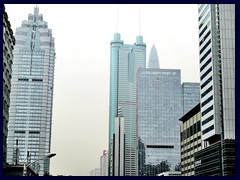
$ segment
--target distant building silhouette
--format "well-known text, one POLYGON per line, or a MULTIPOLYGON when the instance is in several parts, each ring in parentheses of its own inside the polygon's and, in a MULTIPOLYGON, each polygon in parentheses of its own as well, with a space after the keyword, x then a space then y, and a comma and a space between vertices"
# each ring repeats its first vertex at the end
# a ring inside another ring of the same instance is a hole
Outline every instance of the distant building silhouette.
POLYGON ((92 176, 100 176, 100 168, 96 168, 92 170, 91 170, 89 175, 92 176))

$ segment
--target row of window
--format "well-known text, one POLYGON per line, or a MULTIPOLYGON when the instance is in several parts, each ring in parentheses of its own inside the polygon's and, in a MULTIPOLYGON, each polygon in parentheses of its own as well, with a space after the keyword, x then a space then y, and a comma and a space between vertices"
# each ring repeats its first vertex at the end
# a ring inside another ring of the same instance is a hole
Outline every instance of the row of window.
POLYGON ((199 44, 199 46, 201 46, 203 42, 207 39, 211 32, 210 29, 207 33, 202 39, 199 44))
POLYGON ((212 86, 208 88, 205 92, 201 94, 201 98, 202 98, 206 95, 211 91, 212 91, 213 87, 212 86))
MULTIPOLYGON (((18 81, 29 81, 29 79, 25 78, 18 78, 18 81)), ((42 83, 43 79, 32 79, 32 81, 37 82, 41 81, 42 83)))
POLYGON ((205 61, 205 59, 211 52, 211 47, 204 55, 204 57, 203 55, 201 59, 200 57, 200 64, 204 59, 205 61))
POLYGON ((203 47, 200 51, 200 53, 201 55, 203 51, 208 47, 211 42, 211 39, 209 39, 209 40, 203 47))
POLYGON ((203 135, 214 129, 214 125, 213 125, 209 127, 204 130, 203 131, 202 133, 203 135))
POLYGON ((174 146, 164 145, 147 145, 147 148, 174 148, 174 146))
POLYGON ((210 77, 201 85, 201 89, 203 89, 208 83, 212 81, 212 76, 210 77))
POLYGON ((203 122, 202 120, 202 126, 206 124, 212 120, 214 119, 214 115, 209 116, 207 119, 206 118, 203 122))
POLYGON ((194 168, 192 168, 190 169, 181 171, 182 176, 183 175, 189 173, 194 172, 194 168))
POLYGON ((212 67, 211 67, 199 78, 202 80, 212 71, 212 67))
POLYGON ((181 156, 182 155, 191 151, 200 147, 201 147, 201 143, 199 144, 198 144, 192 147, 185 150, 181 152, 181 156))
POLYGON ((203 20, 199 26, 199 31, 203 25, 208 19, 210 16, 210 11, 203 20))
POLYGON ((210 21, 209 21, 199 34, 199 40, 203 34, 208 28, 210 25, 210 21))
POLYGON ((201 107, 203 107, 207 104, 212 100, 213 100, 213 96, 210 96, 209 98, 204 101, 201 105, 201 107))
POLYGON ((211 62, 211 56, 202 67, 201 65, 200 72, 211 62))
POLYGON ((200 12, 204 6, 206 4, 202 4, 198 10, 198 12, 200 12))
POLYGON ((181 148, 184 148, 190 144, 191 144, 199 140, 200 138, 201 140, 201 136, 199 136, 195 138, 190 141, 189 141, 186 143, 182 145, 181 144, 181 148))
MULTIPOLYGON (((181 162, 185 161, 186 160, 190 159, 194 157, 194 154, 190 154, 192 155, 189 155, 183 158, 181 158, 181 162)), ((184 164, 184 163, 183 162, 183 164, 184 164)))
POLYGON ((185 130, 181 132, 181 141, 183 141, 191 136, 195 134, 201 130, 200 123, 200 121, 199 121, 195 123, 191 126, 185 130))
POLYGON ((213 110, 213 105, 211 106, 202 112, 202 116, 206 115, 206 114, 212 110, 213 110))
POLYGON ((206 12, 209 8, 209 4, 208 4, 203 11, 199 17, 199 22, 203 16, 204 16, 206 12))

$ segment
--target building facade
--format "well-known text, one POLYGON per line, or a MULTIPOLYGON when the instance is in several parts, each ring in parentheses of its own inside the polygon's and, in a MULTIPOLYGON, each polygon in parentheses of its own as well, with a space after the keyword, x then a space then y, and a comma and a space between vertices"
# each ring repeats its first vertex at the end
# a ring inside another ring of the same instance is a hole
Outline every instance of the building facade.
POLYGON ((100 158, 100 176, 108 176, 108 155, 107 150, 103 150, 103 154, 100 158))
POLYGON ((195 153, 195 176, 235 176, 236 174, 235 170, 236 172, 235 163, 236 165, 235 158, 235 140, 233 139, 225 139, 217 142, 195 153))
MULTIPOLYGON (((217 173, 213 171, 206 175, 224 175, 234 174, 235 170, 231 168, 232 172, 226 171, 224 169, 224 162, 226 163, 229 161, 224 161, 224 149, 223 145, 225 141, 235 141, 235 4, 198 4, 199 24, 199 44, 200 64, 201 106, 201 124, 202 130, 203 150, 197 152, 205 156, 200 157, 210 166, 211 159, 205 157, 208 153, 203 153, 209 149, 214 149, 215 146, 219 145, 220 149, 217 160, 219 164, 214 164, 221 168, 222 174, 217 173)), ((198 164, 198 167, 195 173, 199 175, 204 174, 204 169, 200 167, 203 164, 198 164)), ((198 159, 199 163, 201 159, 198 159)))
POLYGON ((113 159, 112 164, 111 166, 113 170, 113 174, 109 174, 112 176, 123 176, 125 175, 124 171, 125 172, 125 143, 124 124, 124 117, 120 114, 116 117, 115 118, 115 128, 113 142, 113 159))
POLYGON ((195 105, 199 104, 200 100, 200 83, 188 82, 184 82, 182 83, 183 99, 183 114, 184 114, 191 110, 195 105))
POLYGON ((155 176, 161 172, 172 171, 180 171, 180 127, 181 123, 179 119, 187 109, 194 107, 200 101, 199 96, 199 83, 184 83, 181 86, 181 77, 180 70, 174 69, 159 69, 159 62, 157 52, 154 44, 150 52, 149 59, 148 68, 142 68, 138 70, 137 79, 137 116, 138 150, 138 170, 139 176, 155 176))
POLYGON ((137 118, 138 140, 138 170, 139 176, 155 176, 162 172, 173 170, 178 163, 180 163, 180 123, 178 120, 183 114, 180 70, 166 69, 145 69, 140 68, 138 72, 137 86, 138 84, 137 93, 137 118))
MULTIPOLYGON (((120 37, 119 33, 114 34, 114 40, 111 41, 111 51, 110 74, 110 84, 109 123, 109 156, 112 155, 111 148, 113 142, 113 138, 115 123, 115 118, 118 113, 118 108, 121 107, 124 118, 125 149, 125 176, 137 176, 137 149, 136 126, 136 75, 138 68, 146 66, 146 46, 144 42, 142 36, 137 36, 136 43, 132 45, 124 44, 120 37)), ((113 159, 110 156, 109 159, 110 161, 113 159)), ((112 172, 111 168, 109 168, 109 172, 112 172)))
POLYGON ((203 135, 204 147, 206 147, 215 142, 221 139, 235 139, 235 4, 199 4, 199 32, 200 66, 201 99, 201 112, 202 116, 201 118, 203 135))
MULTIPOLYGON (((15 164, 16 158, 18 164, 23 164, 26 160, 28 153, 30 156, 30 162, 32 162, 43 157, 50 152, 51 140, 52 111, 54 76, 55 50, 54 39, 52 35, 52 30, 48 28, 47 22, 43 21, 43 16, 39 12, 39 7, 34 7, 34 14, 28 14, 28 20, 22 21, 22 25, 16 29, 16 43, 14 49, 14 60, 12 68, 12 89, 10 99, 11 104, 10 106, 9 129, 7 143, 8 147, 7 156, 7 162, 10 164, 15 164), (17 148, 19 152, 15 152, 17 148)), ((49 159, 45 159, 32 166, 33 169, 40 166, 39 175, 49 174, 49 159)))
POLYGON ((15 43, 15 38, 12 31, 10 21, 8 20, 8 16, 6 10, 5 12, 5 7, 3 4, 3 157, 3 166, 4 170, 6 166, 7 148, 7 143, 8 127, 9 115, 10 99, 11 85, 12 71, 13 55, 13 51, 15 43))
POLYGON ((202 144, 201 133, 202 135, 201 126, 201 118, 200 107, 200 103, 197 104, 197 105, 188 112, 181 117, 180 120, 181 122, 182 120, 181 131, 181 172, 182 176, 194 176, 195 174, 195 153, 200 150, 202 149, 202 144))

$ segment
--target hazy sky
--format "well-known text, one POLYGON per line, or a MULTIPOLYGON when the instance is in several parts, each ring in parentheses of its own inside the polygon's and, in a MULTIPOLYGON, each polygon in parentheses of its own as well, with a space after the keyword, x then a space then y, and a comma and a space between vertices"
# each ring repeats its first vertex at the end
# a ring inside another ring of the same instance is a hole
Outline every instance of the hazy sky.
MULTIPOLYGON (((182 82, 199 82, 198 28, 198 15, 197 4, 189 5, 184 4, 172 5, 157 4, 151 5, 146 4, 142 5, 132 4, 122 5, 111 5, 63 4, 42 4, 38 5, 40 14, 43 14, 43 20, 47 22, 49 27, 52 31, 55 38, 55 44, 56 52, 53 105, 52 138, 51 151, 58 154, 51 159, 50 173, 53 175, 88 175, 91 170, 100 166, 100 157, 102 154, 102 150, 108 148, 109 103, 110 54, 110 42, 113 38, 114 33, 118 30, 125 44, 134 44, 139 33, 139 8, 140 10, 140 32, 147 47, 147 62, 151 48, 154 42, 157 49, 161 68, 177 69, 181 69, 182 82), (118 6, 118 27, 117 24, 117 6, 118 6)), ((33 14, 35 5, 17 4, 5 5, 14 34, 17 27, 21 26, 21 21, 27 20, 29 12, 33 14)))

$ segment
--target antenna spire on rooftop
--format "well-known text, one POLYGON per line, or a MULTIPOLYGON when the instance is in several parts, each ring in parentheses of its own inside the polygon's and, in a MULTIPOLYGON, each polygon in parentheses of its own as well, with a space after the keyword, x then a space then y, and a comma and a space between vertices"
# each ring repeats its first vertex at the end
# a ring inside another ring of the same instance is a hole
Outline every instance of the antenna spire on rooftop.
POLYGON ((140 17, 141 19, 140 14, 140 7, 139 10, 139 37, 141 34, 140 27, 141 29, 140 22, 140 17))
POLYGON ((117 6, 117 16, 116 27, 116 31, 118 34, 118 4, 117 6))

